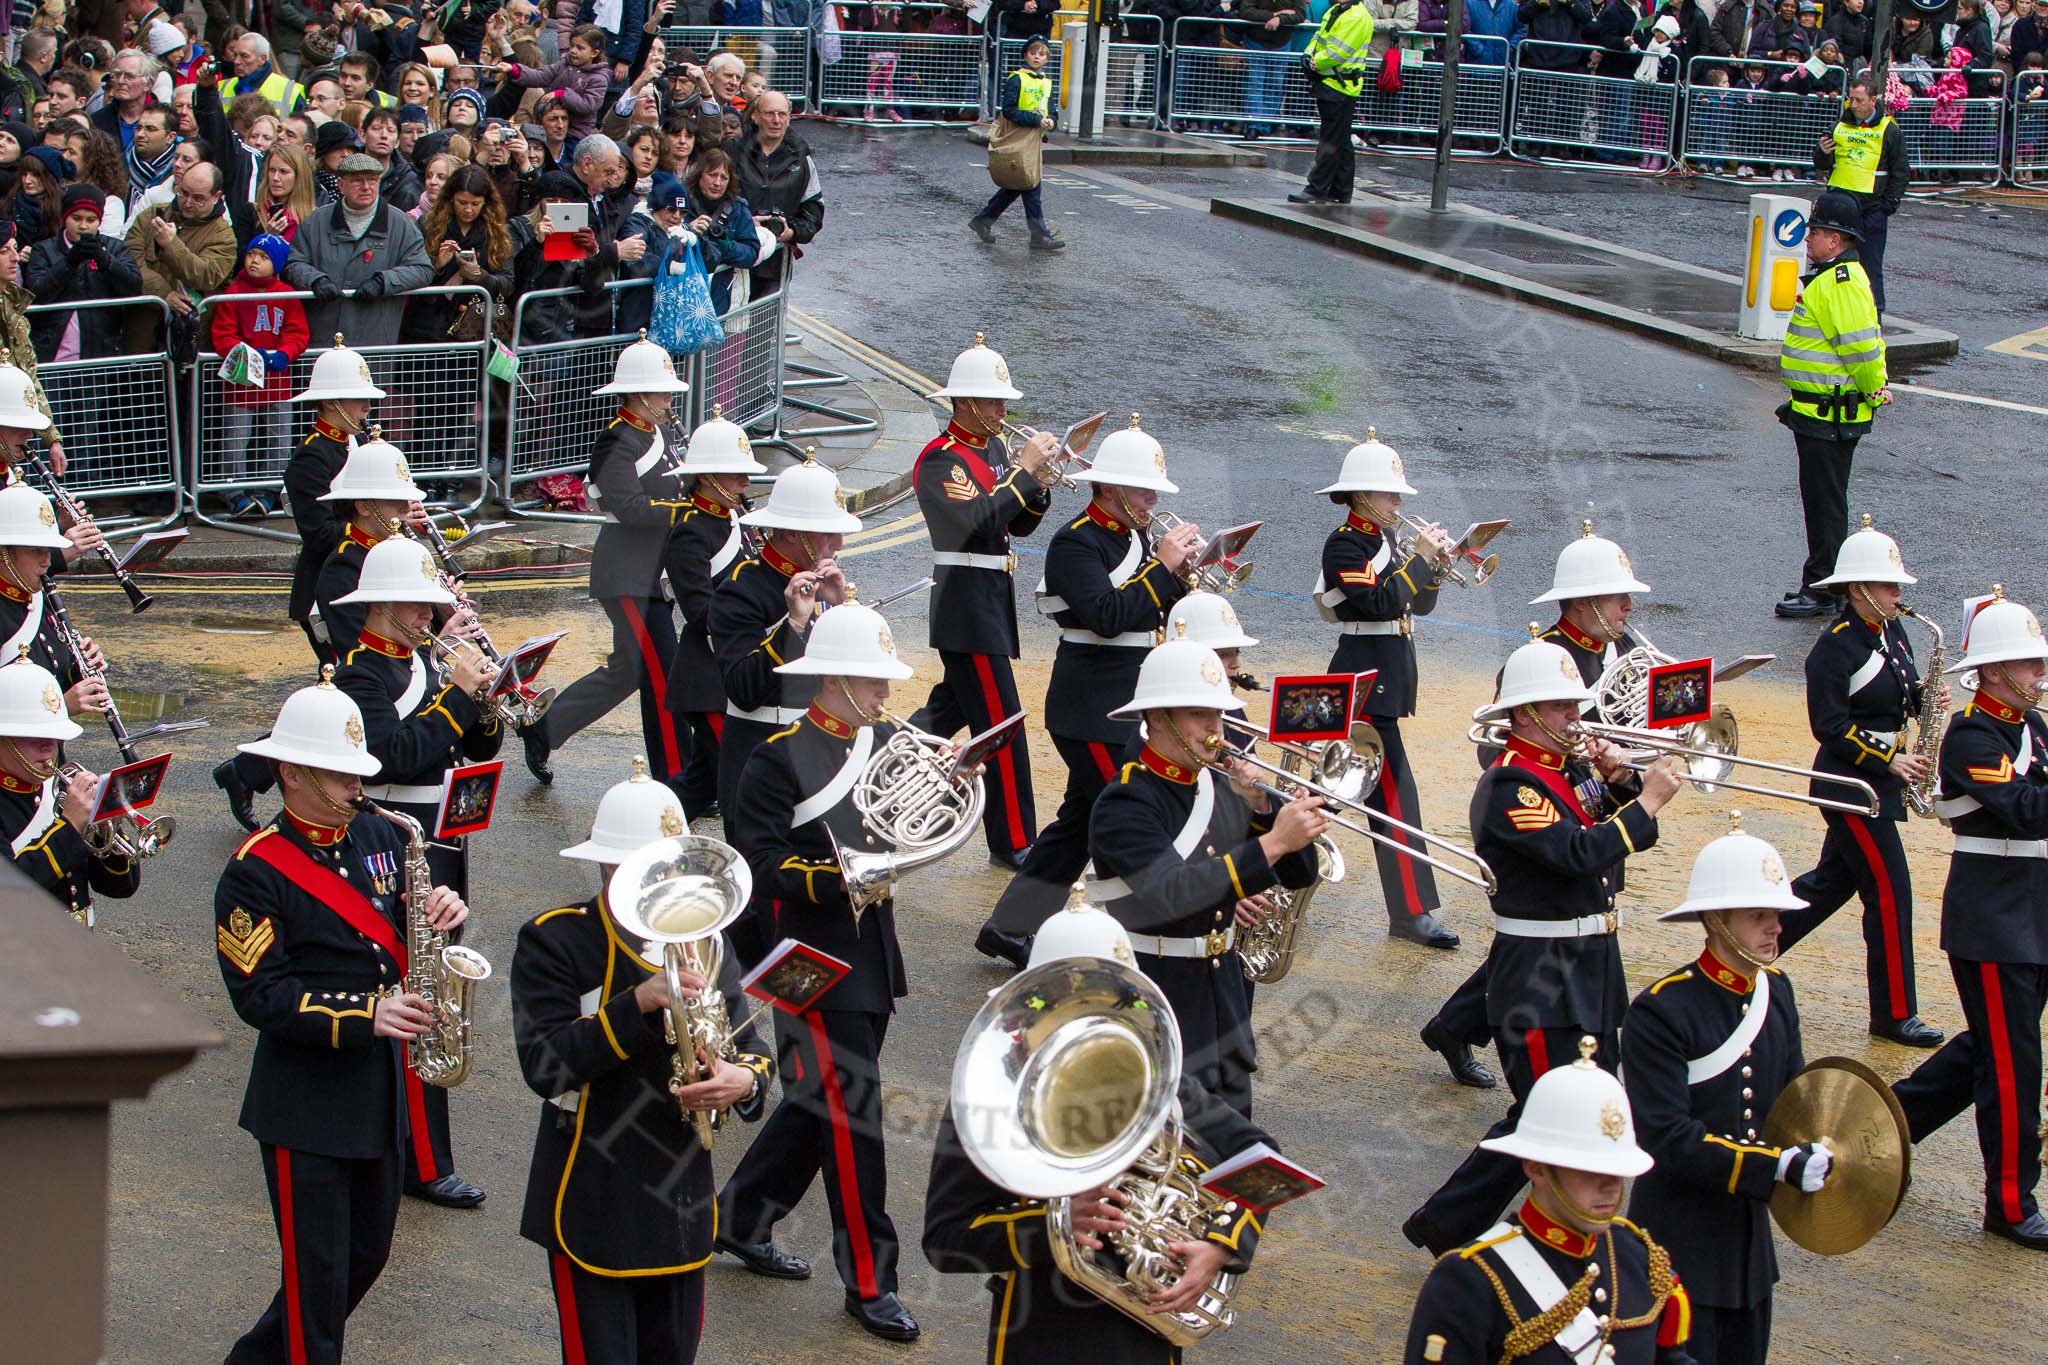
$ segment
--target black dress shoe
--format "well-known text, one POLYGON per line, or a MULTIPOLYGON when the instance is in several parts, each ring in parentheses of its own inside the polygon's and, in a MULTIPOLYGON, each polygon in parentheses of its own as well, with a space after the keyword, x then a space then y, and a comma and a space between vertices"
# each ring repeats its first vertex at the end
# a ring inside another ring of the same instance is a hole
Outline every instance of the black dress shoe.
POLYGON ((250 832, 255 832, 261 827, 253 808, 254 793, 240 778, 232 758, 215 766, 212 772, 213 781, 226 793, 231 813, 237 822, 250 832))
POLYGON ((1027 965, 1030 952, 1030 940, 1026 937, 1010 934, 996 929, 991 926, 984 926, 978 934, 975 943, 976 950, 984 956, 1009 962, 1020 970, 1027 965))
POLYGON ((1021 872, 1031 849, 1027 846, 1005 853, 991 852, 989 860, 991 866, 1012 873, 1021 872))
POLYGON ((554 776, 550 761, 550 748, 547 742, 542 723, 526 727, 521 733, 526 766, 535 778, 543 785, 551 785, 554 776))
POLYGON ((1288 202, 1299 204, 1316 204, 1328 202, 1326 197, 1305 191, 1292 193, 1287 196, 1288 202))
POLYGON ((1775 604, 1774 611, 1778 617, 1790 619, 1803 619, 1817 617, 1830 610, 1830 603, 1823 598, 1807 592, 1803 592, 1795 596, 1786 598, 1775 604))
POLYGON ((1999 1219, 1987 1217, 1983 1225, 1986 1232, 2031 1249, 2048 1251, 2048 1219, 2037 1211, 2020 1224, 2011 1224, 1999 1219))
POLYGON ((885 1340, 907 1342, 916 1340, 920 1334, 919 1325, 893 1292, 866 1301, 849 1295, 846 1300, 846 1310, 866 1331, 885 1340))
POLYGON ((1872 1021, 1869 1032, 1871 1036, 1887 1040, 1903 1046, 1925 1049, 1937 1048, 1943 1043, 1945 1034, 1915 1016, 1910 1016, 1901 1020, 1872 1021))
POLYGON ((720 1234, 715 1241, 716 1249, 738 1259, 747 1271, 766 1277, 789 1280, 807 1280, 811 1274, 810 1264, 803 1258, 782 1251, 769 1240, 746 1244, 720 1234))
POLYGON ((1469 1044, 1443 1037, 1433 1021, 1419 1032, 1422 1043, 1445 1060, 1452 1077, 1458 1084, 1479 1089, 1491 1089, 1496 1087, 1498 1081, 1491 1071, 1477 1060, 1469 1044))
POLYGON ((1390 936, 1434 948, 1453 949, 1459 946, 1461 937, 1436 920, 1432 914, 1425 912, 1418 915, 1406 916, 1390 922, 1390 936))
POLYGON ((485 1190, 451 1173, 430 1183, 408 1182, 404 1194, 445 1208, 466 1209, 478 1207, 485 1201, 485 1190))

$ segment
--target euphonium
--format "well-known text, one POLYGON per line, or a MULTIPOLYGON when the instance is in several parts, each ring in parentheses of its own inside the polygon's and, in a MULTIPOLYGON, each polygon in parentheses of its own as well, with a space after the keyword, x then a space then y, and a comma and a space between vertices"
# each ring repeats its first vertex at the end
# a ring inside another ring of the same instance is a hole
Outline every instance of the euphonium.
POLYGON ((1097 958, 1064 958, 1024 971, 990 995, 969 1027, 954 1063, 951 1096, 956 1129, 965 1153, 992 1182, 1021 1196, 1046 1200, 1051 1252, 1062 1274, 1150 1330, 1182 1347, 1232 1324, 1235 1275, 1220 1273, 1195 1309, 1173 1315, 1150 1312, 1151 1296, 1176 1283, 1181 1269, 1168 1244, 1200 1239, 1209 1219, 1232 1204, 1202 1188, 1186 1170, 1177 1089, 1182 1057, 1178 1022, 1160 988, 1130 966, 1097 958), (1071 1196, 1106 1185, 1123 1196, 1123 1228, 1103 1235, 1104 1249, 1093 1252, 1076 1241, 1071 1219, 1071 1196))
POLYGON ((1251 928, 1237 932, 1236 947, 1246 979, 1257 984, 1272 984, 1284 978, 1291 969, 1301 928, 1314 893, 1324 883, 1335 884, 1343 879, 1346 868, 1342 852, 1326 834, 1315 839, 1319 878, 1299 891, 1276 885, 1265 893, 1273 908, 1251 928))
POLYGON ((851 800, 872 840, 891 845, 891 852, 867 852, 843 848, 827 829, 855 917, 892 893, 901 875, 942 859, 964 845, 978 829, 986 798, 981 781, 954 776, 950 759, 941 752, 945 742, 884 712, 883 717, 901 726, 874 754, 853 789, 851 800))
MULTIPOLYGON (((748 905, 753 884, 748 864, 734 848, 719 841, 694 835, 659 840, 640 849, 617 866, 609 883, 607 903, 622 931, 647 943, 650 958, 658 949, 671 1003, 664 1012, 664 1037, 671 1046, 669 1087, 672 1094, 708 1078, 703 1059, 730 1061, 738 1056, 734 1029, 718 984, 724 956, 724 931, 748 905), (701 990, 685 991, 680 975, 687 970, 703 978, 701 990)), ((694 1127, 700 1147, 709 1152, 724 1112, 688 1108, 678 1103, 679 1113, 694 1127)))
POLYGON ((403 813, 366 801, 363 806, 399 828, 405 835, 405 902, 408 963, 403 989, 422 998, 433 1020, 428 1030, 407 1042, 408 1063, 422 1082, 446 1088, 458 1087, 468 1076, 473 1060, 472 992, 476 984, 493 974, 489 960, 471 948, 451 943, 447 932, 433 928, 426 909, 434 885, 426 854, 427 838, 420 823, 403 813))
POLYGON ((1939 751, 1945 727, 1947 708, 1944 691, 1944 676, 1946 665, 1945 634, 1937 623, 1902 602, 1898 606, 1899 616, 1917 621, 1932 634, 1927 664, 1920 687, 1918 725, 1912 748, 1914 754, 1927 760, 1927 773, 1922 779, 1905 784, 1904 799, 1910 811, 1923 818, 1933 813, 1939 777, 1939 751))

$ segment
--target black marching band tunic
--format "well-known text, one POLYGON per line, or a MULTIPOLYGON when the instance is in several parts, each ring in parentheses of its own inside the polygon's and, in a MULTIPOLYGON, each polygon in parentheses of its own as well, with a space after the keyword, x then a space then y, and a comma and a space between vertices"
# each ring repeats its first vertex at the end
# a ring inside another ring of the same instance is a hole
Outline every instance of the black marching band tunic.
POLYGON ((337 661, 334 644, 317 636, 311 623, 319 578, 327 558, 337 548, 344 533, 346 509, 337 502, 322 501, 345 464, 353 440, 345 431, 319 419, 285 466, 283 484, 300 542, 288 602, 288 616, 306 632, 318 664, 337 661))
POLYGON ((68 909, 77 921, 91 928, 96 922, 93 893, 115 898, 130 898, 139 888, 139 870, 134 860, 120 856, 95 857, 87 847, 82 834, 59 811, 65 779, 60 773, 40 782, 25 783, 10 774, 0 773, 0 837, 7 839, 14 868, 68 909))
POLYGON ((678 794, 691 821, 718 799, 718 772, 726 719, 726 695, 710 636, 710 618, 715 587, 743 557, 743 531, 731 510, 709 497, 693 491, 681 511, 665 552, 666 575, 682 621, 668 685, 667 706, 672 718, 689 726, 691 756, 678 794))

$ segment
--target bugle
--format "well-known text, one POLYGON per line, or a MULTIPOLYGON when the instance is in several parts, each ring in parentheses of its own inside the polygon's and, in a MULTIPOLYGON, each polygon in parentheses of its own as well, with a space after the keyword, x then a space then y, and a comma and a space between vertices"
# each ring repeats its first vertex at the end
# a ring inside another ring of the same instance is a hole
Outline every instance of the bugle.
MULTIPOLYGON (((1482 556, 1476 548, 1452 544, 1451 560, 1439 569, 1439 575, 1462 588, 1476 587, 1488 581, 1499 569, 1500 557, 1498 552, 1482 556), (1469 577, 1458 568, 1460 559, 1471 566, 1469 577)), ((1399 552, 1414 553, 1425 530, 1442 532, 1444 528, 1396 510, 1395 516, 1398 525, 1409 532, 1409 539, 1398 544, 1399 552)))
MULTIPOLYGON (((1345 810, 1406 836, 1407 840, 1332 813, 1328 815, 1332 824, 1421 861, 1442 873, 1485 890, 1490 896, 1498 890, 1497 880, 1484 858, 1468 848, 1388 815, 1296 773, 1247 753, 1233 751, 1229 758, 1213 753, 1204 762, 1227 777, 1232 758, 1274 776, 1284 785, 1255 781, 1249 785, 1285 804, 1304 794, 1316 796, 1329 806, 1345 810), (1423 850, 1422 844, 1442 850, 1446 857, 1436 857, 1423 850), (1470 864, 1474 872, 1458 863, 1470 864)), ((1220 737, 1210 736, 1216 747, 1221 748, 1220 737)))
MULTIPOLYGON (((1255 566, 1251 560, 1223 558, 1209 565, 1197 567, 1197 562, 1207 548, 1207 540, 1198 538, 1189 549, 1189 556, 1180 576, 1190 589, 1224 595, 1235 592, 1251 575, 1255 566)), ((1170 534, 1187 523, 1171 511, 1154 510, 1149 526, 1160 535, 1170 534)))

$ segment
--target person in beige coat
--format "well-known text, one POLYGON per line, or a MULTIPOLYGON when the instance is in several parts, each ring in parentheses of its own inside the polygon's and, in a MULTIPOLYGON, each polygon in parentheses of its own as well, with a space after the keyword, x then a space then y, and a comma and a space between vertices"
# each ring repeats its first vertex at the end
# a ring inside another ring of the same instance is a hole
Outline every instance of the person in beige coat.
MULTIPOLYGON (((141 272, 143 292, 164 298, 173 315, 197 323, 198 303, 225 286, 237 265, 237 239, 221 193, 221 171, 211 163, 200 163, 179 176, 177 194, 170 205, 144 209, 129 226, 124 239, 141 272)), ((154 311, 132 310, 128 324, 128 343, 132 352, 152 349, 160 321, 154 311)))

